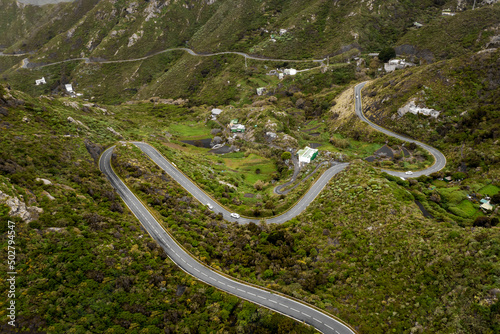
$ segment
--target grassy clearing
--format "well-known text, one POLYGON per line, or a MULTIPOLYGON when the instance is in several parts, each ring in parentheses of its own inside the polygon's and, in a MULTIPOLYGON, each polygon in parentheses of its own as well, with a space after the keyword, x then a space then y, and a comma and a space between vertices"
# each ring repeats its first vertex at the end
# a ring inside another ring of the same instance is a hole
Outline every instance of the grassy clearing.
POLYGON ((462 200, 457 206, 459 209, 463 211, 466 215, 466 217, 471 217, 475 215, 478 210, 476 208, 469 200, 462 200))
POLYGON ((482 188, 478 191, 479 193, 485 195, 492 196, 500 192, 500 188, 494 185, 490 184, 486 186, 482 188))
POLYGON ((204 126, 203 124, 195 123, 182 124, 178 123, 179 124, 170 124, 168 128, 169 132, 173 134, 178 135, 180 139, 198 139, 205 138, 210 136, 210 129, 204 126))

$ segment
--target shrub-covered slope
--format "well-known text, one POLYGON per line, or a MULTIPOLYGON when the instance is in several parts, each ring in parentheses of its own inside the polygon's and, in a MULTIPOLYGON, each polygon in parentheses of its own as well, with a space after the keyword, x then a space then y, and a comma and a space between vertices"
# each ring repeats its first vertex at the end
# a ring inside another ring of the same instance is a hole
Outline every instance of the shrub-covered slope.
POLYGON ((478 167, 491 173, 491 176, 497 176, 500 159, 498 147, 500 116, 500 51, 498 50, 479 52, 471 55, 440 62, 426 66, 397 71, 371 83, 364 88, 363 97, 365 114, 374 121, 395 131, 432 144, 442 150, 448 156, 448 168, 455 170, 465 164, 462 168, 471 169, 478 167), (403 116, 398 115, 398 110, 411 101, 423 107, 432 108, 441 112, 436 119, 428 116, 407 113, 403 116))
MULTIPOLYGON (((240 300, 199 282, 178 269, 142 228, 136 219, 123 204, 98 168, 96 163, 102 148, 120 139, 106 128, 111 126, 128 137, 138 130, 130 113, 127 119, 116 109, 108 109, 98 106, 67 103, 45 97, 33 99, 27 95, 0 87, 0 241, 3 251, 7 251, 7 221, 15 221, 16 275, 16 330, 4 321, 0 328, 1 333, 20 332, 72 333, 95 332, 129 333, 134 331, 153 333, 205 332, 276 333, 280 331, 294 331, 298 333, 312 333, 310 329, 290 319, 240 300)), ((7 291, 6 270, 1 273, 1 288, 7 291)), ((6 297, 2 302, 1 317, 6 318, 6 297)), ((157 128, 148 126, 148 135, 157 128)))
POLYGON ((424 218, 414 202, 413 192, 425 190, 426 184, 402 182, 387 178, 361 161, 354 161, 348 169, 333 179, 303 214, 282 225, 251 224, 243 226, 220 221, 215 214, 193 199, 135 147, 120 147, 112 163, 131 189, 154 209, 181 243, 204 262, 237 278, 278 290, 304 300, 337 315, 363 333, 411 332, 416 333, 444 333, 495 332, 499 327, 497 277, 500 269, 496 260, 500 250, 499 229, 464 228, 448 222, 439 222, 424 218))

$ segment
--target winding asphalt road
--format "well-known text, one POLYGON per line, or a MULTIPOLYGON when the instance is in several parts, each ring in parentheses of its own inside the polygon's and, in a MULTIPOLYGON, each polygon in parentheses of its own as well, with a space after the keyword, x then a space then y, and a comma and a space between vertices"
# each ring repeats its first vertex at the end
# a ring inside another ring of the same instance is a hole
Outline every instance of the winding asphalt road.
MULTIPOLYGON (((262 220, 242 217, 237 220, 229 215, 232 213, 222 206, 218 202, 208 195, 186 176, 168 161, 153 147, 148 144, 141 142, 132 142, 152 160, 183 187, 194 197, 204 205, 209 204, 213 205, 213 211, 217 213, 222 213, 225 220, 244 224, 252 222, 258 223, 262 220)), ((302 213, 310 203, 314 200, 334 175, 338 173, 348 166, 348 163, 336 164, 323 173, 306 194, 289 210, 281 215, 270 218, 265 220, 266 223, 271 223, 280 224, 288 221, 302 213)))
MULTIPOLYGON (((111 166, 111 158, 114 146, 105 151, 100 157, 99 166, 119 195, 149 233, 159 244, 173 261, 184 271, 200 280, 221 290, 275 311, 312 326, 322 333, 349 334, 355 334, 354 330, 340 320, 314 307, 295 299, 242 282, 218 272, 199 262, 180 246, 170 234, 161 225, 141 202, 114 172, 111 166)), ((214 212, 221 213, 226 220, 235 221, 241 224, 252 222, 259 223, 258 219, 243 218, 237 219, 230 217, 230 212, 209 196, 180 171, 169 162, 154 148, 148 144, 141 142, 132 142, 144 153, 204 205, 211 204, 214 212)), ((322 175, 302 198, 288 211, 279 216, 266 219, 266 223, 283 223, 299 215, 317 196, 333 176, 347 167, 348 163, 341 163, 331 167, 322 175)), ((399 135, 383 128, 369 121, 362 112, 361 91, 366 82, 355 86, 355 111, 359 118, 377 130, 407 142, 413 142, 430 152, 435 157, 435 164, 429 168, 421 171, 416 171, 411 177, 430 174, 443 168, 447 162, 443 154, 436 149, 420 142, 399 135)), ((406 178, 410 176, 404 173, 385 170, 390 174, 406 178)))
MULTIPOLYGON (((208 267, 194 259, 190 254, 186 252, 152 215, 149 211, 114 172, 111 166, 111 158, 114 146, 105 151, 101 156, 99 162, 100 169, 108 178, 110 182, 122 199, 148 232, 166 252, 170 259, 184 271, 198 279, 221 290, 267 308, 314 327, 322 333, 343 334, 355 334, 354 330, 340 320, 318 309, 289 297, 248 284, 226 276, 208 267)), ((145 143, 134 143, 155 161, 165 162, 166 171, 187 189, 193 192, 199 196, 203 194, 197 187, 191 188, 189 184, 195 185, 186 178, 163 158, 155 149, 145 143)), ((311 195, 310 200, 314 199, 315 195, 311 195)))
POLYGON ((21 68, 41 68, 55 65, 67 62, 83 60, 88 64, 97 64, 120 63, 131 62, 143 60, 150 58, 163 53, 175 51, 184 51, 194 56, 199 56, 204 57, 220 55, 227 54, 233 54, 241 56, 247 59, 262 61, 291 62, 295 63, 308 62, 314 62, 321 63, 327 59, 326 58, 320 59, 290 60, 292 59, 279 59, 256 56, 252 56, 248 54, 242 52, 228 51, 212 53, 197 53, 191 49, 187 48, 170 48, 152 54, 150 55, 138 58, 119 60, 91 60, 91 58, 84 57, 80 58, 74 58, 48 64, 37 64, 29 62, 28 58, 23 59, 21 68))
POLYGON ((446 158, 439 150, 421 142, 402 136, 386 129, 368 120, 364 115, 362 110, 361 91, 367 82, 363 82, 355 86, 355 110, 356 114, 361 120, 369 125, 373 128, 383 133, 409 143, 414 143, 432 154, 435 160, 434 164, 430 167, 426 169, 418 171, 414 171, 412 175, 406 175, 405 172, 400 172, 388 170, 382 170, 391 175, 404 178, 415 178, 424 175, 428 175, 444 168, 446 164, 446 158))

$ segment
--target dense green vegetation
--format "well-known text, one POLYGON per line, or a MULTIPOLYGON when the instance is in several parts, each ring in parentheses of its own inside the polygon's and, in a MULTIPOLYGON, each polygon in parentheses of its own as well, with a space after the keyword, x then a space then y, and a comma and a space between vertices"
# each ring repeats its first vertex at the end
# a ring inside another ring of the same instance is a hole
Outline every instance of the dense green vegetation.
POLYGON ((465 170, 473 174, 487 173, 487 178, 498 178, 499 151, 496 143, 500 133, 499 123, 500 85, 496 79, 500 74, 500 52, 497 50, 454 59, 422 67, 397 71, 378 80, 364 89, 366 100, 366 114, 377 123, 390 128, 399 133, 423 140, 442 150, 447 156, 450 175, 456 172, 465 170), (437 119, 420 115, 406 114, 402 117, 392 117, 400 107, 412 100, 417 104, 436 109, 441 112, 437 119))
MULTIPOLYGON (((345 63, 362 52, 377 51, 397 46, 397 52, 410 54, 417 60, 432 61, 461 55, 491 46, 491 39, 498 34, 497 27, 500 17, 498 4, 461 12, 453 17, 442 17, 441 9, 457 6, 455 1, 411 1, 379 0, 361 4, 350 1, 316 3, 309 1, 266 1, 240 0, 237 5, 232 1, 217 1, 212 4, 198 3, 187 6, 174 2, 165 7, 157 2, 120 1, 115 3, 79 0, 50 10, 38 28, 23 34, 26 38, 11 46, 6 51, 37 51, 29 57, 31 63, 45 64, 71 58, 88 57, 95 60, 118 60, 144 57, 168 48, 189 47, 198 52, 237 51, 280 59, 305 59, 330 57, 330 63, 345 63), (417 21, 424 23, 424 27, 417 29, 412 24, 417 21)), ((187 98, 194 103, 223 105, 247 102, 254 97, 257 86, 274 90, 280 85, 297 87, 305 93, 319 93, 322 88, 353 80, 355 69, 351 66, 334 69, 334 73, 301 73, 292 84, 265 75, 270 69, 292 67, 302 69, 316 67, 318 63, 263 62, 230 55, 201 58, 178 52, 171 52, 135 62, 114 64, 85 64, 81 61, 38 70, 19 70, 10 63, 0 67, 4 80, 17 88, 34 95, 61 90, 64 83, 73 83, 85 97, 103 103, 120 103, 132 99, 148 99, 155 96, 167 98, 187 98), (33 79, 46 74, 49 84, 43 87, 33 87, 33 79)), ((11 30, 17 24, 28 30, 28 23, 19 19, 17 12, 7 16, 14 17, 15 24, 7 25, 11 30)), ((36 20, 31 5, 24 9, 29 20, 36 20)))
MULTIPOLYGON (((298 333, 312 333, 310 329, 290 319, 235 298, 197 281, 177 268, 159 247, 142 229, 135 218, 131 216, 98 168, 96 162, 103 147, 116 141, 106 128, 113 117, 94 107, 87 107, 82 110, 64 106, 60 101, 45 98, 33 99, 26 95, 1 88, 0 115, 2 149, 0 153, 0 191, 42 209, 39 218, 27 223, 9 214, 10 208, 0 204, 0 242, 5 252, 7 243, 7 220, 16 221, 17 319, 19 330, 58 333, 112 332, 117 333, 145 332, 152 333, 177 333, 185 331, 204 333, 219 331, 251 333, 257 331, 267 333, 294 331, 298 333), (67 117, 83 121, 83 125, 68 122, 67 117), (45 184, 35 178, 48 179, 52 184, 45 184)), ((10 332, 10 327, 3 322, 1 332, 10 332)), ((1 288, 7 288, 3 270, 1 288)))
POLYGON ((220 221, 216 215, 192 199, 174 182, 163 175, 159 168, 136 149, 129 147, 120 147, 112 164, 131 188, 158 213, 177 239, 191 252, 207 264, 240 279, 272 288, 302 299, 337 315, 359 328, 360 332, 385 333, 394 329, 449 333, 475 331, 486 332, 499 329, 498 300, 491 297, 499 267, 495 259, 500 249, 498 230, 478 230, 464 229, 448 218, 441 223, 423 218, 413 201, 426 185, 425 181, 406 181, 382 175, 363 163, 356 163, 334 180, 305 213, 283 225, 250 224, 245 226, 220 221))
MULTIPOLYGON (((10 0, 0 0, 0 46, 5 52, 36 51, 28 56, 32 63, 45 64, 69 58, 89 57, 95 60, 116 60, 147 56, 171 47, 189 47, 198 52, 236 51, 282 59, 330 58, 322 62, 260 61, 229 54, 198 58, 183 51, 166 52, 138 61, 102 64, 75 61, 33 69, 21 69, 21 57, 0 57, 1 80, 8 84, 0 88, 0 243, 5 252, 7 220, 16 221, 18 325, 20 331, 58 333, 314 333, 311 328, 200 283, 177 268, 137 222, 97 168, 98 155, 108 146, 117 145, 112 162, 117 172, 186 249, 204 263, 231 276, 299 298, 343 319, 362 333, 500 333, 499 284, 500 124, 500 58, 499 43, 500 3, 472 8, 473 1, 440 0, 406 1, 391 0, 355 1, 225 0, 188 3, 175 1, 76 1, 51 7, 21 6, 10 0), (283 225, 229 223, 197 201, 126 140, 148 141, 220 204, 243 215, 263 218, 284 212, 298 200, 326 167, 301 183, 322 161, 349 161, 349 167, 334 178, 302 214, 283 225), (371 79, 362 92, 365 115, 378 124, 436 147, 447 156, 447 166, 439 172, 407 181, 381 172, 378 168, 415 170, 434 163, 428 154, 410 144, 392 159, 364 160, 385 144, 400 151, 403 143, 373 130, 353 115, 353 84, 371 79), (272 190, 290 179, 294 170, 289 151, 308 145, 319 147, 318 159, 302 168, 290 194, 278 196, 272 190), (382 61, 394 56, 393 49, 418 65, 386 74, 379 59, 367 53, 381 50, 382 61), (440 111, 438 118, 408 113, 401 117, 397 111, 409 102, 440 111), (237 151, 223 155, 211 154, 202 142, 217 137, 237 151), (245 133, 235 137, 223 130, 233 118, 247 127, 245 133), (27 207, 22 218, 11 212, 6 199, 15 199, 27 207), (269 71, 295 67, 300 73, 280 79, 269 71), (69 98, 63 87, 69 82, 83 97, 69 98), (213 107, 224 109, 215 121, 210 118, 213 107), (44 76, 49 83, 35 87, 34 80, 44 76), (457 13, 451 17, 440 14, 446 7, 457 13), (479 207, 488 198, 494 210, 479 207), (255 94, 258 87, 267 89, 262 96, 255 94)), ((2 323, 0 333, 12 330, 2 323)), ((6 288, 3 271, 1 287, 6 288)))

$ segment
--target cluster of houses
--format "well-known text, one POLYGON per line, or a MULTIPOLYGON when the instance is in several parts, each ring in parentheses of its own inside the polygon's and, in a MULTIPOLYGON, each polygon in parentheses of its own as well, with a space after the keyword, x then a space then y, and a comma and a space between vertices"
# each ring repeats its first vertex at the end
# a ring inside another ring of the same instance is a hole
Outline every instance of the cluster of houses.
POLYGON ((404 59, 390 59, 388 63, 384 63, 384 70, 387 72, 391 72, 397 69, 402 69, 408 67, 415 66, 415 64, 408 62, 404 59))
MULTIPOLYGON (((283 29, 282 27, 279 32, 279 36, 274 35, 276 34, 271 34, 270 37, 270 41, 274 43, 275 41, 276 43, 276 38, 280 36, 282 36, 287 33, 287 29, 283 29)), ((265 32, 268 32, 266 29, 265 32)))
POLYGON ((232 133, 243 133, 245 130, 245 126, 241 124, 238 123, 238 119, 234 119, 232 120, 231 120, 228 126, 228 127, 232 133))
POLYGON ((39 85, 46 84, 46 81, 44 77, 40 78, 42 79, 36 79, 35 82, 37 86, 39 85))
POLYGON ((266 74, 272 76, 277 76, 280 80, 284 78, 284 76, 292 75, 292 76, 297 74, 297 69, 292 68, 289 68, 285 69, 281 69, 271 70, 266 74))
MULTIPOLYGON (((65 89, 68 94, 72 97, 80 96, 84 95, 81 93, 76 93, 73 89, 72 84, 65 84, 65 89)), ((41 85, 47 84, 45 77, 40 78, 42 79, 36 79, 35 82, 36 86, 41 85)))
POLYGON ((414 101, 410 101, 409 103, 402 107, 398 109, 398 116, 400 117, 404 116, 408 112, 413 114, 415 115, 420 114, 431 117, 436 118, 440 115, 440 112, 436 110, 429 108, 422 107, 416 106, 415 102, 414 101))

